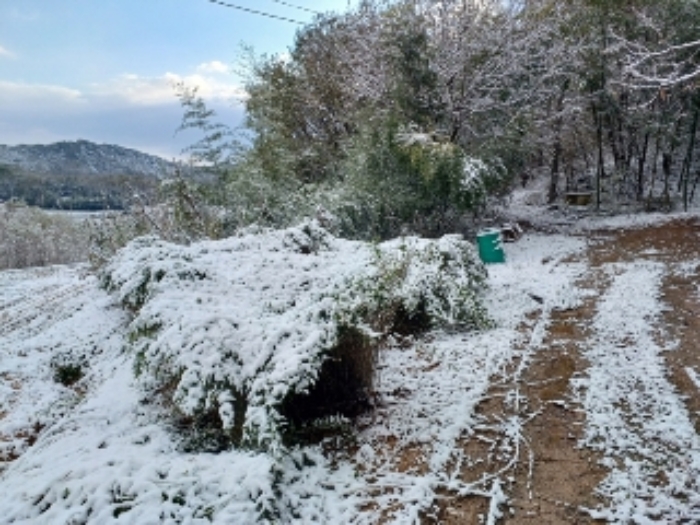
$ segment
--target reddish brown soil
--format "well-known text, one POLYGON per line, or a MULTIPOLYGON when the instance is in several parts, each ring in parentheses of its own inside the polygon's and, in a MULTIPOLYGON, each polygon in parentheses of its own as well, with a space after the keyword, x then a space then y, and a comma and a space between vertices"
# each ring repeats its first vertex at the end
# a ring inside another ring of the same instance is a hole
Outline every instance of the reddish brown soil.
POLYGON ((526 436, 531 448, 532 461, 521 461, 515 471, 516 482, 511 493, 512 512, 502 523, 542 525, 564 523, 575 524, 594 523, 581 509, 581 507, 595 507, 598 502, 594 495, 595 488, 603 479, 605 472, 598 464, 598 458, 588 451, 577 447, 585 420, 585 414, 570 401, 570 379, 586 370, 586 363, 580 355, 579 345, 587 338, 586 323, 595 313, 595 299, 588 299, 580 308, 553 313, 544 350, 538 352, 523 378, 523 393, 530 401, 529 410, 540 413, 525 427, 526 436))

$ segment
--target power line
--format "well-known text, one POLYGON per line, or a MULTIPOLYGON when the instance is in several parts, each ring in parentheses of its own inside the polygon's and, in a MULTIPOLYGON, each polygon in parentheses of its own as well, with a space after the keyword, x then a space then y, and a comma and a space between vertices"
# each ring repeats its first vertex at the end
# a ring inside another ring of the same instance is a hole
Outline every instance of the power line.
POLYGON ((286 2, 281 0, 270 0, 272 1, 282 5, 300 10, 311 13, 316 14, 322 14, 321 12, 310 9, 305 7, 292 4, 286 2))
POLYGON ((252 9, 229 3, 218 0, 207 0, 211 3, 217 4, 226 7, 243 11, 250 13, 255 14, 266 17, 300 25, 305 25, 303 22, 293 19, 280 16, 265 12, 252 9))

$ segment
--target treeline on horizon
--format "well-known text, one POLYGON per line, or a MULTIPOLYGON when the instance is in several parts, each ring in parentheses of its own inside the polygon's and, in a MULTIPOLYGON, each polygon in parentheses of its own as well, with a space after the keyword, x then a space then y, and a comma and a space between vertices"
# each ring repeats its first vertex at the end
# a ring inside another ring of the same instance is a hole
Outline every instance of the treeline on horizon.
POLYGON ((20 201, 28 205, 46 209, 80 211, 126 210, 133 202, 136 195, 144 202, 151 202, 157 190, 158 180, 147 176, 115 174, 85 175, 51 175, 31 173, 12 166, 0 165, 0 201, 20 201))

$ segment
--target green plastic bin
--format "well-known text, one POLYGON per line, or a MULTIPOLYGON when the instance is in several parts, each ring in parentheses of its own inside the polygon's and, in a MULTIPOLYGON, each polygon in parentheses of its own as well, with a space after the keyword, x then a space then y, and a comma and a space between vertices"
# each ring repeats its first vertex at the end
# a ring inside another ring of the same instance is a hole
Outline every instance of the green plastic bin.
POLYGON ((477 236, 477 244, 480 258, 485 263, 505 263, 505 254, 502 245, 501 232, 497 228, 480 232, 477 236))

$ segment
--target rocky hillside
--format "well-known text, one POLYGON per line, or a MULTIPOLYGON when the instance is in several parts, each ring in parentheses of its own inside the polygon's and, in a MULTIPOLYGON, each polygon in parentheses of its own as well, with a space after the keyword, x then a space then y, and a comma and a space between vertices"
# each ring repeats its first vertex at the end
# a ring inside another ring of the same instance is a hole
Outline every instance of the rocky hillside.
POLYGON ((0 145, 0 165, 39 175, 70 175, 74 176, 97 175, 130 175, 156 177, 160 178, 172 174, 175 165, 161 158, 117 145, 97 144, 83 140, 73 142, 65 141, 47 145, 26 145, 12 146, 0 145))

